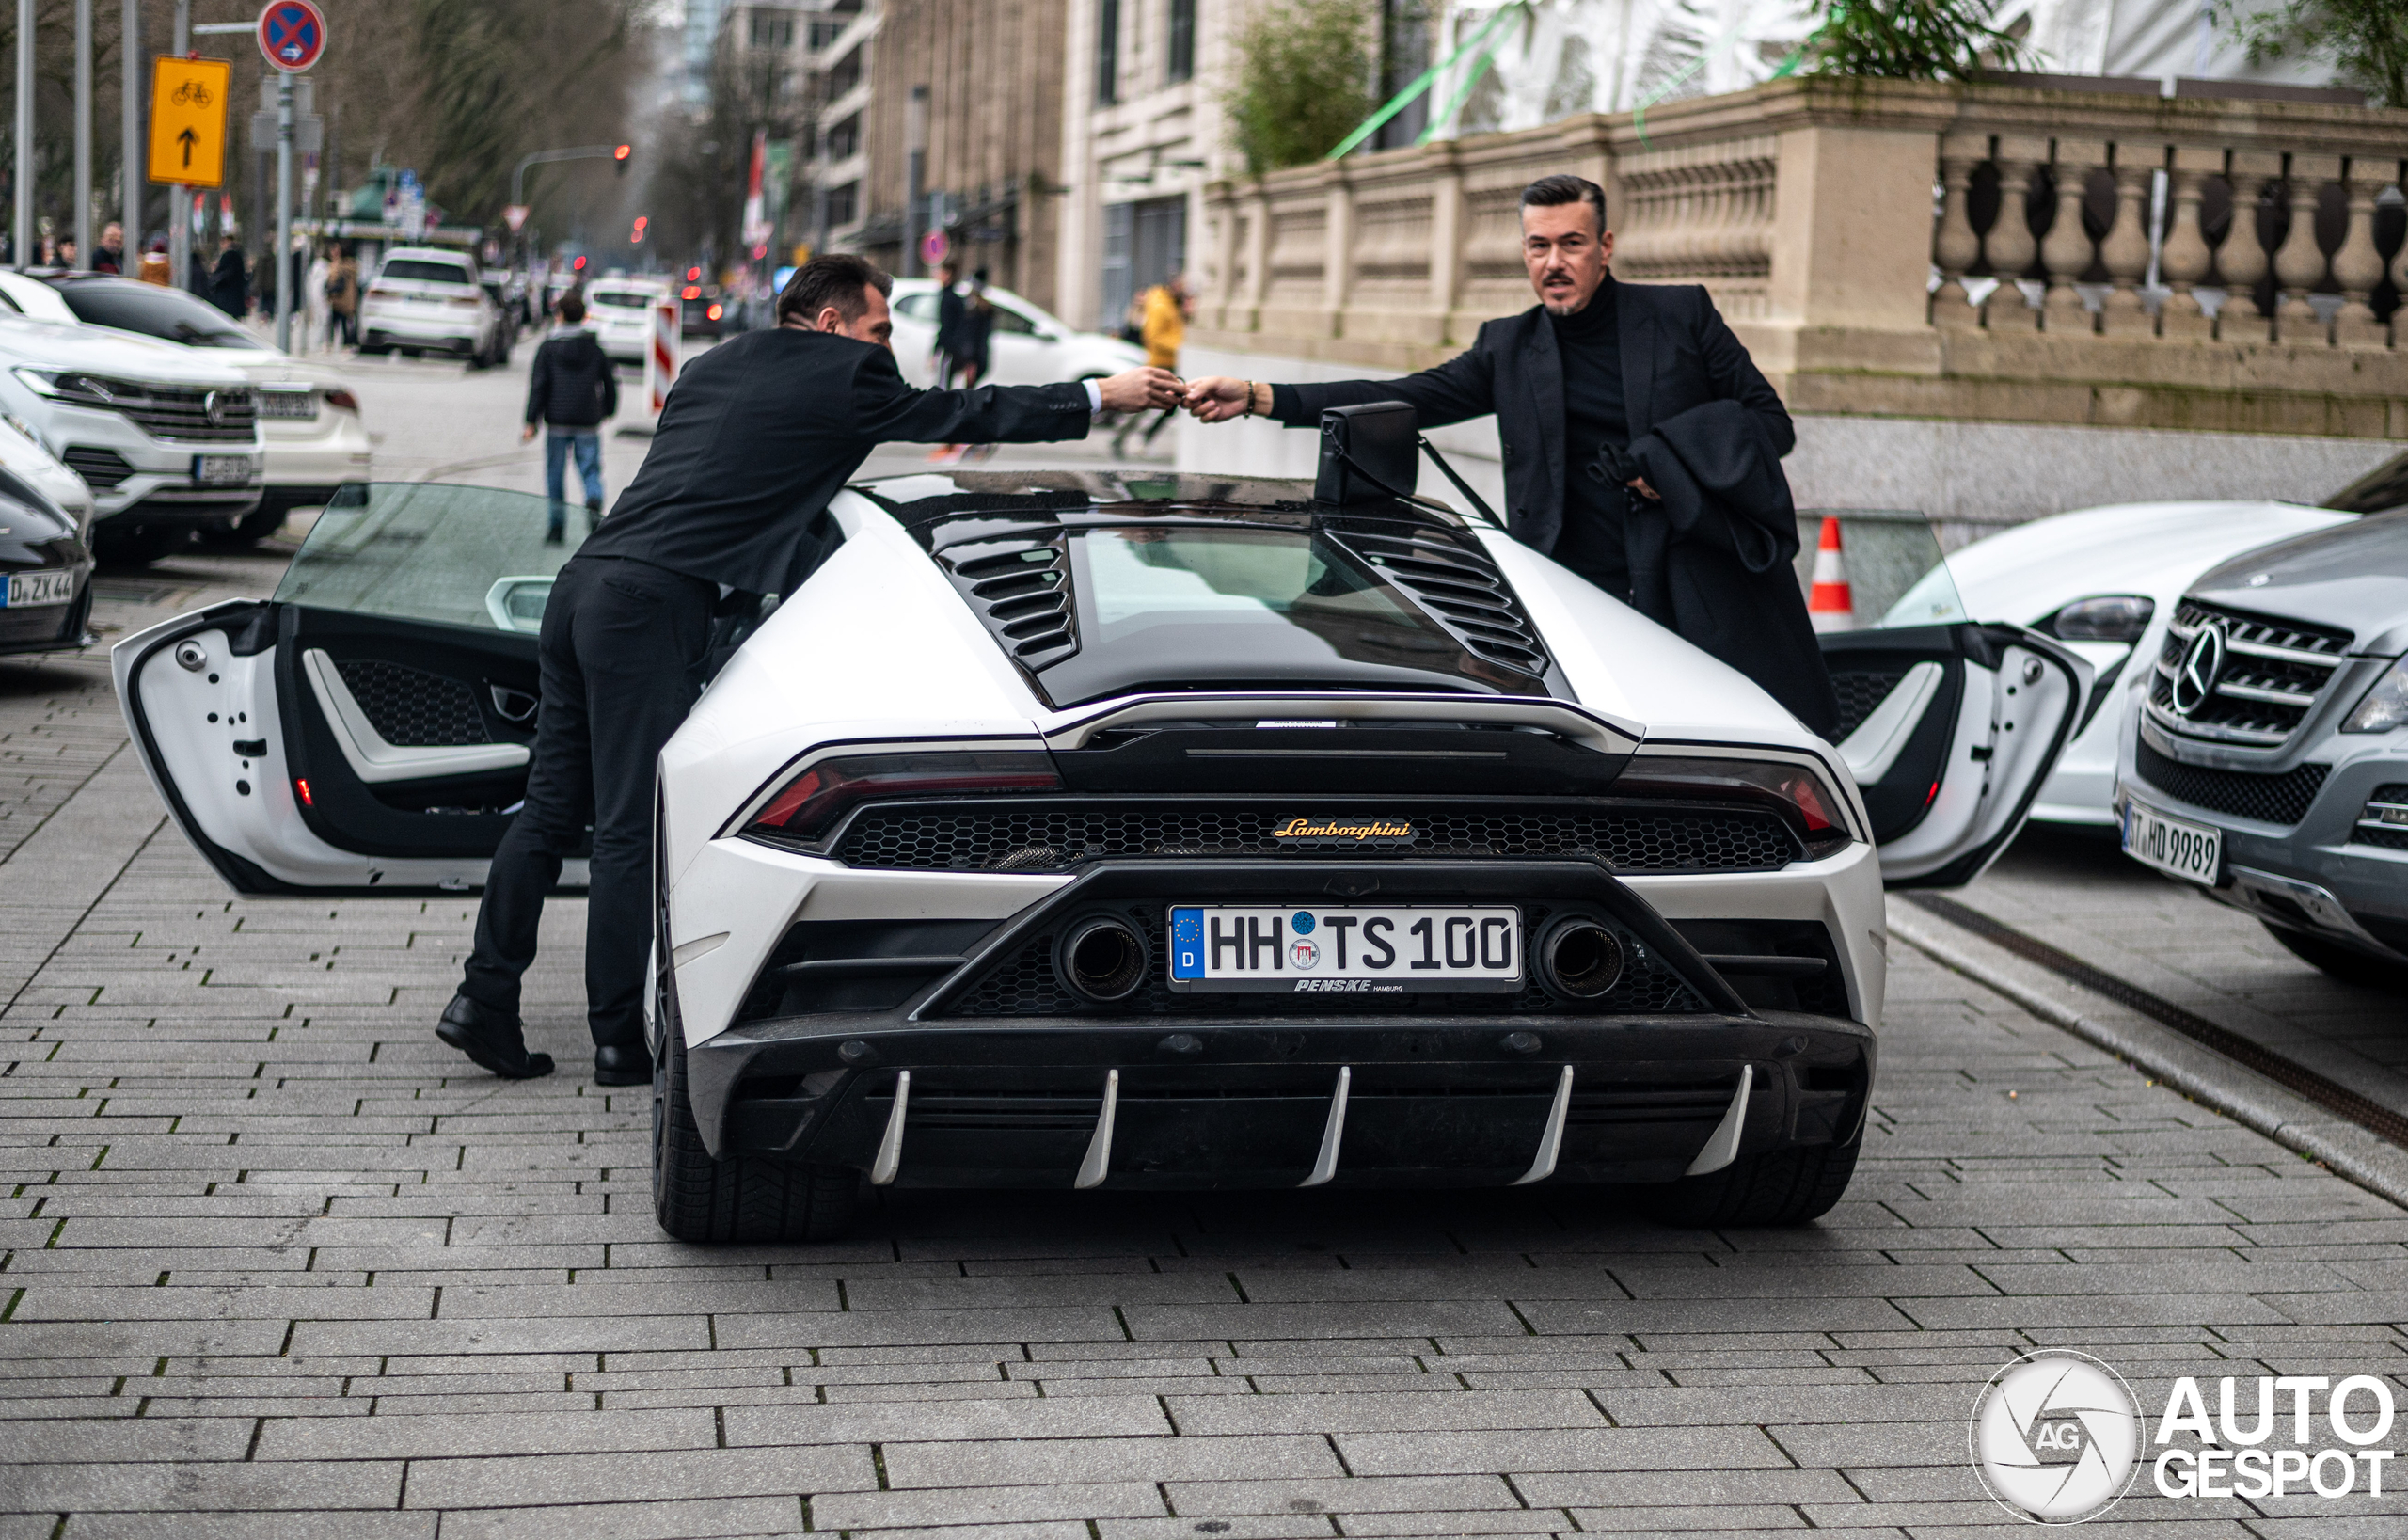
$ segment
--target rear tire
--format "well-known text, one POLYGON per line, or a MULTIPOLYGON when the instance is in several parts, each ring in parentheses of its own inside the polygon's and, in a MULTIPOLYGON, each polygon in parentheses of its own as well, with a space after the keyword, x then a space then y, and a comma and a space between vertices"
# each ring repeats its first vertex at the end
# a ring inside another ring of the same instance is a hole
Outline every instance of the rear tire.
POLYGON ((1640 1206, 1654 1217, 1670 1226, 1703 1229, 1798 1226, 1819 1217, 1835 1206, 1849 1184, 1861 1148, 1861 1135, 1846 1145, 1820 1145, 1742 1156, 1719 1171, 1641 1190, 1640 1206))
POLYGON ((2263 928, 2287 950, 2337 980, 2358 987, 2396 993, 2408 992, 2408 968, 2307 934, 2265 923, 2263 928))
POLYGON ((681 1241, 710 1243, 772 1243, 831 1240, 842 1234, 853 1221, 863 1181, 862 1173, 848 1167, 797 1163, 746 1153, 721 1160, 712 1158, 703 1145, 689 1096, 684 1034, 673 1008, 673 989, 663 979, 657 1006, 662 1043, 655 1056, 653 1183, 656 1215, 662 1230, 681 1241))

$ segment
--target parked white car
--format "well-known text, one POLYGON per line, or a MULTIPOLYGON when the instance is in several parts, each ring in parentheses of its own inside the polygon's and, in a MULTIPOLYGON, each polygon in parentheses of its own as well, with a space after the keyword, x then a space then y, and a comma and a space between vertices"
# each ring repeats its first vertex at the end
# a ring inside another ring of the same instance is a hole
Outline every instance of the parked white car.
MULTIPOLYGON (((990 372, 981 383, 1026 385, 1104 377, 1145 364, 1145 351, 1112 336, 1076 329, 1012 292, 990 286, 985 293, 995 309, 990 344, 990 372)), ((894 327, 894 351, 905 380, 922 389, 938 382, 931 357, 937 330, 939 285, 930 279, 895 279, 890 298, 894 327)))
POLYGON ((227 532, 203 529, 203 539, 211 544, 246 546, 277 530, 292 509, 323 506, 340 484, 370 477, 373 452, 357 397, 335 367, 281 352, 212 306, 186 292, 104 275, 72 275, 40 280, 0 271, 0 294, 40 317, 103 326, 208 352, 209 359, 239 369, 256 387, 265 457, 263 494, 259 506, 227 532))
POLYGON ((2014 621, 2056 638, 2089 662, 2099 677, 2091 715, 2042 789, 2030 816, 2036 820, 2071 825, 2114 826, 2118 734, 2154 677, 2146 661, 2157 659, 2181 595, 2206 571, 2249 549, 2352 520, 2353 514, 2286 503, 2237 500, 2139 503, 2104 506, 2036 519, 1991 535, 1948 556, 1944 568, 1909 591, 1889 614, 1887 624, 1917 624, 1973 615, 2014 621), (1935 594, 1945 611, 1951 579, 1961 610, 1931 613, 1935 594))
POLYGON ((360 352, 364 354, 446 352, 464 357, 476 367, 507 363, 508 335, 501 310, 483 285, 476 262, 463 253, 430 248, 399 247, 386 253, 359 302, 360 352))
POLYGON ((666 283, 629 278, 606 278, 588 284, 584 295, 587 308, 586 324, 594 333, 606 355, 615 361, 642 366, 649 345, 655 306, 673 300, 673 293, 666 283))
POLYGON ((94 500, 93 548, 103 562, 140 564, 166 554, 198 532, 230 534, 263 498, 264 444, 258 421, 255 387, 244 373, 199 351, 121 332, 0 313, 0 413, 87 484, 94 500))
MULTIPOLYGON (((1830 666, 1873 706, 1845 744, 1825 744, 1748 679, 1494 528, 1419 500, 1310 504, 1310 482, 1021 473, 913 476, 857 485, 829 509, 841 544, 741 645, 660 757, 654 1150, 656 1214, 679 1239, 755 1242, 833 1235, 867 1184, 1134 1188, 1630 1183, 1682 1225, 1797 1224, 1828 1211, 1847 1185, 1865 1122, 1885 982, 1883 884, 1965 882, 2009 839, 2086 701, 2090 671, 2059 643, 2013 626, 1960 625, 1824 637, 1830 666)), ((473 487, 370 484, 322 515, 271 601, 228 601, 126 638, 112 656, 133 738, 180 826, 226 881, 244 893, 431 895, 476 887, 524 789, 537 691, 535 619, 562 560, 541 498, 473 487)))

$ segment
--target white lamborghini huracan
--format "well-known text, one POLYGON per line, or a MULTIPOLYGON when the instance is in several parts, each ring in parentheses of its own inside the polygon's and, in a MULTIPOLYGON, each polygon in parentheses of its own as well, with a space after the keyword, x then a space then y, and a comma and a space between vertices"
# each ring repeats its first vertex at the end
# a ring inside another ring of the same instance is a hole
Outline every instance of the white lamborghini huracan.
MULTIPOLYGON (((1631 1183, 1680 1223, 1796 1223, 1828 1211, 1847 1185, 1865 1121, 1884 982, 1883 884, 1968 881, 2011 837, 2084 706, 2090 671, 2059 643, 2016 626, 1958 624, 1826 637, 1846 713, 1841 745, 1818 740, 1748 680, 1489 526, 1422 500, 1316 504, 1309 483, 999 471, 864 483, 830 510, 841 540, 808 581, 749 633, 661 758, 657 866, 656 1196, 663 1228, 693 1240, 832 1235, 867 1184, 1093 1187, 1631 1183)), ((233 887, 249 895, 473 890, 520 794, 538 710, 534 636, 561 548, 545 546, 542 499, 480 487, 372 484, 351 488, 316 524, 272 601, 219 604, 119 642, 114 668, 135 743, 179 825, 233 887)))

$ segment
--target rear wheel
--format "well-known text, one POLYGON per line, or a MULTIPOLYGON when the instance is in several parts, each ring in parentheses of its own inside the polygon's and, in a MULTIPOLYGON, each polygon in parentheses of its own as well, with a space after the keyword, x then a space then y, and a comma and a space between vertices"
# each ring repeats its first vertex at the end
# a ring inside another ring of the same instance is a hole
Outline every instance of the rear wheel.
POLYGON ((2408 992, 2408 968, 2299 931, 2267 924, 2263 927, 2285 948, 2337 980, 2355 986, 2392 992, 2408 992))
POLYGON ((1719 1171, 1641 1190, 1640 1202, 1645 1211, 1663 1223, 1687 1228, 1770 1227, 1801 1225, 1829 1212, 1841 1199, 1850 1182, 1861 1148, 1861 1135, 1846 1145, 1820 1145, 1741 1156, 1719 1171))
POLYGON ((657 1219, 667 1234, 683 1241, 767 1243, 832 1240, 850 1226, 859 1199, 863 1174, 848 1167, 801 1164, 753 1154, 714 1160, 704 1147, 689 1096, 684 1035, 673 1008, 673 989, 664 980, 658 992, 658 1019, 662 1041, 655 1056, 653 1185, 657 1219))

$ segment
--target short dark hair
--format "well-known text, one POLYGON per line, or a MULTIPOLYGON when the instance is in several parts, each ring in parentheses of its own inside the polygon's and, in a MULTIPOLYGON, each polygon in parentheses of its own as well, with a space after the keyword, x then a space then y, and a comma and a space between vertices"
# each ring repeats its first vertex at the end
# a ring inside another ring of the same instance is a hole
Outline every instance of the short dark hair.
POLYGON ((560 319, 565 324, 574 325, 582 322, 586 313, 585 303, 574 290, 562 295, 556 307, 560 319))
POLYGON ((1569 174, 1556 174, 1544 177, 1529 184, 1521 195, 1520 205, 1525 208, 1535 206, 1560 206, 1582 200, 1589 203, 1595 212, 1597 231, 1601 236, 1608 227, 1605 193, 1598 184, 1584 178, 1569 174))
POLYGON ((779 324, 796 318, 807 323, 815 319, 822 310, 832 306, 848 321, 858 320, 866 309, 864 291, 874 287, 882 296, 891 294, 893 278, 866 259, 854 253, 830 253, 812 257, 797 270, 779 296, 776 314, 779 324))

